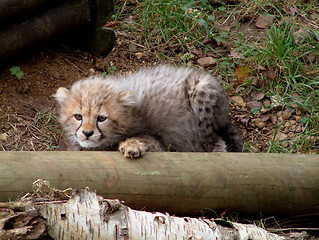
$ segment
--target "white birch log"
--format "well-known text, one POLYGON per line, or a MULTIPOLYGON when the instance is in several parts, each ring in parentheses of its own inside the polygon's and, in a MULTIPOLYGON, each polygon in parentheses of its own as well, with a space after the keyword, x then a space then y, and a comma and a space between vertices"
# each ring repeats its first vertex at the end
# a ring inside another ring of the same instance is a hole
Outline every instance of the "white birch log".
POLYGON ((276 239, 284 239, 278 235, 270 233, 265 230, 253 225, 246 225, 238 223, 230 223, 230 227, 225 227, 220 225, 213 220, 203 219, 174 217, 167 214, 159 213, 153 213, 134 210, 122 204, 117 200, 107 200, 93 192, 85 190, 79 190, 68 202, 60 202, 40 204, 36 205, 37 210, 47 221, 50 235, 55 239, 61 239, 65 240, 72 239, 106 239, 110 240, 115 239, 121 239, 136 240, 145 239, 149 240, 154 239, 166 240, 181 239, 221 239, 225 240, 230 239, 255 239, 259 240, 276 239))

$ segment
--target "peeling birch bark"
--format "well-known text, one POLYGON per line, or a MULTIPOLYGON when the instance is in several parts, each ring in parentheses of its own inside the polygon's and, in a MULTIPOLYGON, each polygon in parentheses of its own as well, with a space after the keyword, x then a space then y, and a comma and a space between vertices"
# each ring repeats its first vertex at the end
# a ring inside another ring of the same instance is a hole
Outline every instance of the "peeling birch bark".
POLYGON ((174 217, 167 214, 159 213, 153 213, 134 210, 122 204, 117 200, 107 200, 93 192, 85 190, 80 190, 67 202, 45 203, 47 204, 36 205, 36 208, 42 217, 47 220, 50 235, 55 239, 135 239, 212 239, 221 239, 225 240, 230 239, 249 239, 266 240, 285 239, 278 235, 270 233, 265 230, 253 225, 247 225, 236 223, 231 223, 229 227, 222 226, 213 220, 203 219, 174 217))

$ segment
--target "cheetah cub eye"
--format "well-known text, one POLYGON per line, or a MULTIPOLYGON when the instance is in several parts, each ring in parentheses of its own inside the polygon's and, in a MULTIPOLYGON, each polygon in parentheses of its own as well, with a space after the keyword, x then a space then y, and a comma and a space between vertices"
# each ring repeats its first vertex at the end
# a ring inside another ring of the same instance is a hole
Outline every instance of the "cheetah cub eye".
POLYGON ((101 115, 100 114, 97 118, 97 122, 103 122, 107 120, 108 118, 108 117, 101 115))
POLYGON ((75 114, 73 115, 74 117, 77 121, 81 121, 83 117, 82 116, 81 114, 75 114))

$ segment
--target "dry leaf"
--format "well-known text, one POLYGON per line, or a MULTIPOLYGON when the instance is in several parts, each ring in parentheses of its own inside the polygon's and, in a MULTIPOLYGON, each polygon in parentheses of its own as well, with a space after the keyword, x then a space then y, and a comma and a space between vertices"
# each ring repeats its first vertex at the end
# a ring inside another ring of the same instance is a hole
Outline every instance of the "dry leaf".
POLYGON ((290 118, 291 114, 288 110, 287 110, 283 111, 283 112, 282 116, 284 120, 288 120, 290 118))
POLYGON ((246 105, 242 97, 238 96, 232 96, 231 99, 233 102, 241 106, 241 107, 245 107, 246 105))
POLYGON ((261 70, 261 74, 263 77, 265 79, 273 81, 275 79, 276 75, 276 74, 273 69, 269 69, 268 71, 266 70, 261 70))
POLYGON ((270 27, 270 26, 274 19, 274 17, 270 15, 261 15, 259 16, 258 16, 256 20, 255 25, 257 28, 264 29, 270 27))
POLYGON ((251 102, 247 102, 246 104, 248 108, 252 109, 253 108, 257 108, 261 109, 262 107, 262 103, 258 101, 249 101, 251 102))
POLYGON ((283 141, 287 139, 288 137, 288 135, 282 132, 278 131, 275 137, 275 140, 278 141, 283 141))
POLYGON ((258 64, 256 68, 257 70, 264 71, 266 70, 264 67, 258 64))
POLYGON ((297 31, 293 33, 294 38, 299 39, 303 38, 307 35, 307 31, 304 29, 306 28, 300 27, 301 28, 297 31))
POLYGON ((271 122, 274 124, 276 124, 277 120, 277 115, 276 114, 272 114, 270 117, 271 122))
POLYGON ((251 99, 255 101, 257 101, 263 99, 265 95, 261 92, 257 91, 252 91, 251 95, 251 99))
POLYGON ((260 78, 254 78, 251 84, 256 87, 260 87, 262 83, 262 79, 260 78))
POLYGON ((257 118, 253 120, 254 124, 259 128, 262 128, 266 126, 266 123, 262 120, 259 118, 257 118))
POLYGON ((116 21, 111 21, 113 22, 109 22, 104 25, 105 27, 109 28, 114 27, 120 25, 120 22, 116 21))
POLYGON ((238 53, 236 49, 234 49, 230 51, 230 57, 234 58, 235 59, 243 59, 243 58, 242 54, 238 53))
POLYGON ((262 114, 260 117, 261 120, 265 122, 270 119, 271 115, 270 113, 264 113, 266 114, 262 114))
POLYGON ((218 29, 222 31, 227 31, 228 33, 231 29, 232 28, 228 25, 220 25, 216 27, 218 28, 218 29))
POLYGON ((236 65, 235 70, 235 76, 236 76, 239 83, 244 83, 247 78, 248 80, 250 73, 251 70, 249 66, 245 65, 236 65))

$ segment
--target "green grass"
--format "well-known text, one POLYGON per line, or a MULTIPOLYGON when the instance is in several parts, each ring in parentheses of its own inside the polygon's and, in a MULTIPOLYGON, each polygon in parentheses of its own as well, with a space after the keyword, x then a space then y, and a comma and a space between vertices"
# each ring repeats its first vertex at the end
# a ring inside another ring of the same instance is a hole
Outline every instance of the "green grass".
POLYGON ((319 137, 319 115, 318 117, 319 107, 318 103, 319 91, 318 59, 313 62, 307 63, 308 59, 313 56, 318 56, 319 52, 319 43, 315 36, 311 31, 307 31, 304 35, 297 38, 294 35, 297 31, 295 19, 291 22, 278 21, 272 24, 271 28, 267 32, 267 40, 262 39, 256 44, 245 45, 247 49, 245 53, 246 60, 251 63, 259 64, 266 69, 274 72, 275 76, 273 80, 264 79, 265 83, 262 89, 269 97, 275 96, 279 97, 282 104, 282 109, 287 108, 293 113, 299 108, 306 116, 303 120, 306 128, 299 134, 288 141, 282 142, 278 142, 274 139, 270 141, 268 152, 310 152, 317 151, 319 142, 312 139, 319 137), (282 146, 287 146, 286 142, 292 147, 288 149, 282 146))
POLYGON ((216 34, 214 24, 214 17, 212 14, 212 8, 207 0, 196 1, 186 0, 182 0, 168 1, 170 0, 156 1, 145 0, 140 2, 140 6, 133 15, 139 16, 135 26, 131 24, 125 26, 130 31, 133 29, 141 34, 142 37, 141 42, 147 49, 154 50, 158 53, 159 57, 166 59, 172 58, 171 59, 178 62, 186 62, 194 56, 190 51, 198 47, 198 48, 204 51, 209 47, 201 42, 204 40, 209 39, 216 34), (179 56, 176 59, 175 55, 179 56))

